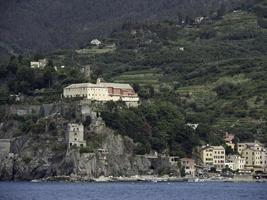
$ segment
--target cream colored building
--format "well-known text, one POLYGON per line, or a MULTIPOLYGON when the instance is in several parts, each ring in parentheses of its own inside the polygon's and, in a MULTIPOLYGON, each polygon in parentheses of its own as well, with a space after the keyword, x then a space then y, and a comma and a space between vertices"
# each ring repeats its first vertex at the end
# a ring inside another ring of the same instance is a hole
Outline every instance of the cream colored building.
POLYGON ((203 147, 202 148, 200 154, 201 159, 204 165, 207 166, 213 166, 213 148, 210 146, 205 146, 203 147))
POLYGON ((107 102, 108 101, 118 101, 120 100, 125 102, 129 106, 137 106, 139 101, 139 97, 138 96, 133 89, 129 84, 109 83, 102 82, 98 79, 96 84, 90 83, 73 84, 65 88, 64 87, 63 96, 66 98, 82 97, 91 100, 107 102))
POLYGON ((202 148, 200 152, 200 156, 204 165, 205 166, 216 167, 216 169, 220 170, 224 168, 225 166, 225 150, 223 146, 210 146, 209 145, 202 147, 202 148))
POLYGON ((239 170, 243 170, 245 167, 245 158, 242 157, 238 155, 229 155, 226 160, 227 160, 225 164, 225 166, 229 165, 227 166, 234 171, 239 170))
POLYGON ((245 159, 245 168, 250 169, 254 169, 254 170, 258 169, 262 169, 266 168, 267 164, 266 157, 266 150, 262 144, 257 141, 253 142, 255 143, 238 143, 238 151, 245 159))
POLYGON ((69 147, 74 146, 81 147, 85 147, 86 145, 86 141, 84 139, 84 128, 83 124, 68 123, 67 134, 67 142, 69 147))
POLYGON ((242 154, 242 151, 248 148, 251 148, 255 150, 262 150, 264 149, 264 145, 257 141, 253 142, 245 143, 238 143, 237 145, 237 149, 239 154, 242 154))

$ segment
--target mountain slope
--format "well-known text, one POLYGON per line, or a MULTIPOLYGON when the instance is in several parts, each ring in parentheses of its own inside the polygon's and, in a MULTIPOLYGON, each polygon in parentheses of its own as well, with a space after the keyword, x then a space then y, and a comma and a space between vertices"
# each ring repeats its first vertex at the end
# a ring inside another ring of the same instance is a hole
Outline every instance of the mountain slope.
MULTIPOLYGON (((239 6, 245 1, 228 0, 154 0, 111 0, 77 0, 73 1, 59 0, 48 0, 44 1, 28 0, 9 0, 11 1, 0 0, 0 7, 1 16, 0 21, 0 51, 1 55, 8 54, 34 52, 43 52, 63 48, 76 48, 86 43, 94 37, 100 37, 109 33, 116 28, 120 27, 121 24, 128 21, 140 21, 176 18, 178 13, 184 16, 189 16, 194 17, 202 15, 207 15, 217 11, 223 4, 228 10, 239 6)), ((251 0, 245 2, 250 2, 251 0)))

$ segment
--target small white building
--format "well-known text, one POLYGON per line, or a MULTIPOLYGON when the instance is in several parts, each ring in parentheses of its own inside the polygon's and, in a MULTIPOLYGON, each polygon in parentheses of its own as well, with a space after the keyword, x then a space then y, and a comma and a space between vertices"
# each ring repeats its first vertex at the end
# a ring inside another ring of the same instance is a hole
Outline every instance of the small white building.
POLYGON ((102 44, 101 41, 100 41, 97 39, 93 39, 90 43, 91 45, 100 46, 102 44))
POLYGON ((67 137, 66 135, 67 142, 69 147, 73 146, 82 147, 86 147, 86 141, 84 139, 84 128, 83 124, 70 123, 68 124, 67 133, 67 137))
POLYGON ((196 130, 198 128, 199 124, 187 123, 186 125, 194 130, 196 130))
POLYGON ((32 68, 34 69, 39 68, 43 68, 47 66, 48 64, 48 60, 46 59, 39 59, 38 61, 34 61, 30 62, 31 69, 32 68))

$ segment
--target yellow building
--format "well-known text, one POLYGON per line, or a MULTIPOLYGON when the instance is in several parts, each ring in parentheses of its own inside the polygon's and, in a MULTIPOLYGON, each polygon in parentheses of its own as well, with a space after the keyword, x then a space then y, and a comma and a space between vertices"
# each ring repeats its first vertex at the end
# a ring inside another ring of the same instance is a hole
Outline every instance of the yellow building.
POLYGON ((266 166, 266 150, 262 144, 256 141, 253 143, 238 143, 238 151, 245 159, 245 168, 250 169, 255 169, 253 170, 260 169, 264 169, 266 166))
POLYGON ((243 143, 238 143, 237 145, 237 149, 239 154, 242 154, 242 151, 248 148, 251 148, 255 150, 263 150, 264 148, 263 144, 259 143, 261 142, 256 141, 255 142, 243 143))
POLYGON ((207 146, 202 147, 200 154, 200 156, 204 165, 205 166, 216 167, 216 169, 220 170, 224 168, 225 166, 225 150, 223 146, 211 146, 207 145, 207 146))

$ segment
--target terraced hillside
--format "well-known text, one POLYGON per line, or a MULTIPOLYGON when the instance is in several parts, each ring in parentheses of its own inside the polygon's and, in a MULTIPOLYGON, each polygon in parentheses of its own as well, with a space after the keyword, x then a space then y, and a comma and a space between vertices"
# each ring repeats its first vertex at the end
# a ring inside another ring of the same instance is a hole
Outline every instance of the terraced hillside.
POLYGON ((258 14, 249 8, 241 10, 234 10, 217 18, 201 18, 199 22, 178 23, 170 20, 159 23, 130 23, 124 26, 122 31, 114 31, 111 37, 101 40, 102 44, 99 48, 85 44, 82 48, 75 50, 63 50, 46 56, 53 61, 47 69, 36 71, 29 69, 26 58, 12 58, 8 66, 0 72, 2 102, 10 103, 8 94, 23 92, 36 101, 42 102, 59 100, 63 87, 71 83, 86 82, 79 67, 86 64, 91 64, 93 73, 91 78, 92 82, 98 77, 105 78, 103 80, 124 83, 131 83, 141 98, 141 105, 137 108, 128 108, 121 104, 109 103, 98 109, 107 125, 121 134, 129 136, 139 143, 136 153, 145 153, 153 149, 158 151, 180 156, 190 155, 195 147, 205 143, 216 144, 223 144, 222 136, 226 131, 236 134, 238 141, 252 141, 256 138, 267 145, 267 29, 260 25, 258 14), (187 123, 196 123, 200 126, 195 130, 188 128, 187 123), (66 67, 57 71, 53 71, 53 64, 57 66, 63 65, 66 67))
POLYGON ((118 40, 120 45, 116 52, 100 56, 95 58, 96 66, 103 72, 103 76, 114 81, 134 83, 142 86, 151 85, 160 93, 153 98, 162 100, 171 94, 173 102, 181 106, 188 122, 209 124, 215 132, 221 133, 228 131, 251 138, 257 137, 266 141, 266 135, 267 97, 267 30, 258 25, 256 15, 252 12, 237 10, 212 23, 181 27, 169 22, 158 24, 134 26, 122 33, 118 33, 114 39, 118 40))

